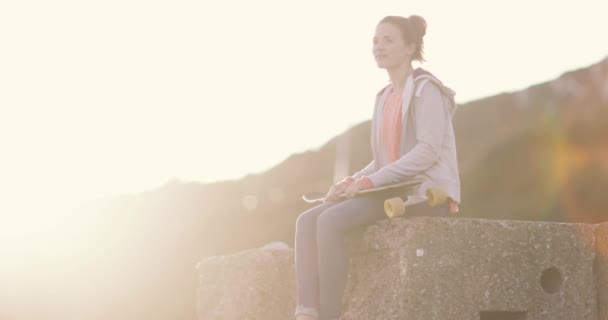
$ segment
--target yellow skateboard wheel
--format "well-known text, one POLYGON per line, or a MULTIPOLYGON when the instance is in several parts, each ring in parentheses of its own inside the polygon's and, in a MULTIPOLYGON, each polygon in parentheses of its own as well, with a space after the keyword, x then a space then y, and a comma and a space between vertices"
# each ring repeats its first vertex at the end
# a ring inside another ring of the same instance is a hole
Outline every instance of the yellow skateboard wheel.
POLYGON ((428 198, 427 202, 429 206, 434 207, 443 203, 447 200, 447 196, 446 192, 443 188, 437 187, 432 187, 434 188, 430 188, 426 191, 426 195, 428 198))
POLYGON ((403 199, 399 197, 396 197, 385 200, 384 205, 384 210, 386 214, 389 218, 392 218, 402 216, 405 214, 405 205, 403 199))

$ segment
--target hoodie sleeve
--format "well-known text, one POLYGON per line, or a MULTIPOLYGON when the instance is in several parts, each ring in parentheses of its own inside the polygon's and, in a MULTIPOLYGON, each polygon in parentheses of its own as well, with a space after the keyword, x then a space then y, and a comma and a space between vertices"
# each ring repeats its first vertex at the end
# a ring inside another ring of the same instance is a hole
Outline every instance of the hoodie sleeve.
POLYGON ((369 163, 369 164, 359 171, 352 175, 353 180, 354 179, 357 179, 363 176, 367 176, 371 174, 375 171, 375 164, 373 160, 369 163))
POLYGON ((438 160, 443 143, 447 122, 451 120, 448 109, 439 87, 430 81, 422 90, 420 96, 414 101, 412 114, 416 133, 416 145, 408 152, 392 163, 385 166, 369 176, 375 188, 381 186, 402 181, 428 169, 438 160))

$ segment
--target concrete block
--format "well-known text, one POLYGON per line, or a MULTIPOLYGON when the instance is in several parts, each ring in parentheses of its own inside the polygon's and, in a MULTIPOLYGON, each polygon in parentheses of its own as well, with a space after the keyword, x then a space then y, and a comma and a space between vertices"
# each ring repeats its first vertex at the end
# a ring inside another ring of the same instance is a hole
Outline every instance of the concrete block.
POLYGON ((199 274, 199 282, 197 294, 197 314, 198 320, 239 320, 243 319, 254 320, 293 319, 295 310, 295 290, 294 257, 293 249, 286 248, 266 247, 244 251, 229 255, 210 257, 202 260, 197 267, 199 274))
POLYGON ((447 319, 464 320, 515 319, 598 320, 598 294, 594 269, 596 250, 596 225, 518 221, 503 221, 475 219, 418 217, 383 220, 368 228, 361 237, 348 238, 351 254, 351 263, 344 303, 343 320, 371 319, 443 320, 447 319))

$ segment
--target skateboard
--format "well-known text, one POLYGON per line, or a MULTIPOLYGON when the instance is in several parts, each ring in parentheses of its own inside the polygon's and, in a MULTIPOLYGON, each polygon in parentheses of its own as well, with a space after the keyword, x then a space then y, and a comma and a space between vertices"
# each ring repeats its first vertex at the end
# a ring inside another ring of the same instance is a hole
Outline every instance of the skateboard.
MULTIPOLYGON (((439 187, 428 188, 425 195, 413 195, 403 196, 407 199, 404 202, 403 197, 395 197, 385 200, 384 205, 385 214, 390 218, 392 218, 405 215, 407 207, 421 203, 426 202, 433 207, 441 204, 445 202, 447 198, 445 190, 439 187)), ((405 190, 414 188, 429 180, 422 178, 419 179, 414 179, 394 184, 359 191, 354 196, 359 196, 371 193, 392 189, 397 189, 401 188, 405 190)), ((302 196, 303 200, 309 203, 317 203, 326 202, 326 193, 320 192, 311 192, 302 196)), ((346 195, 339 195, 338 200, 346 199, 346 195)))

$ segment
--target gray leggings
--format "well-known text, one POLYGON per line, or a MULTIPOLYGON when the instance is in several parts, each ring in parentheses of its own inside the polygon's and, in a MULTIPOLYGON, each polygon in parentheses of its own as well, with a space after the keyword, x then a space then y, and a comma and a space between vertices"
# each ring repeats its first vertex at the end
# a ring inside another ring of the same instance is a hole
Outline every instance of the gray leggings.
MULTIPOLYGON (((342 298, 346 284, 349 260, 348 254, 343 238, 344 233, 350 229, 370 225, 381 219, 387 219, 383 210, 384 200, 396 195, 395 191, 387 191, 350 199, 339 202, 330 202, 319 205, 308 210, 301 214, 296 221, 295 244, 296 292, 296 308, 295 315, 310 315, 321 320, 331 320, 341 316, 342 298)), ((424 203, 407 208, 407 216, 420 216, 424 215, 439 216, 444 216, 448 214, 448 205, 443 205, 433 208, 424 203)))

